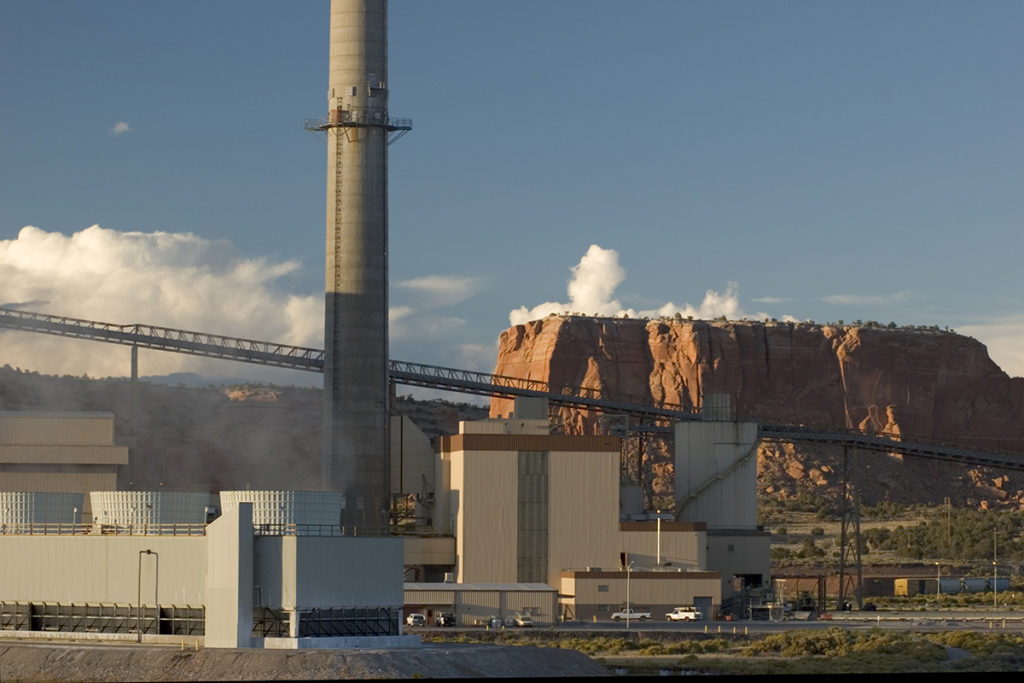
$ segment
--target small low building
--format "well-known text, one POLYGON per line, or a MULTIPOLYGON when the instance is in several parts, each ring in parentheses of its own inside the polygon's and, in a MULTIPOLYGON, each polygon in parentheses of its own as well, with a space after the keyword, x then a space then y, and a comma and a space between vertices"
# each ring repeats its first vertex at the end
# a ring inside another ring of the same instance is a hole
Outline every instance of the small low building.
POLYGON ((692 605, 702 612, 704 619, 716 618, 721 606, 721 573, 705 571, 653 571, 647 570, 627 571, 620 569, 608 570, 590 568, 584 571, 562 571, 559 601, 561 620, 585 621, 608 620, 616 612, 626 606, 651 612, 651 619, 664 620, 665 614, 677 606, 692 605))
POLYGON ((405 583, 404 588, 405 598, 405 614, 422 613, 426 615, 428 625, 435 625, 437 616, 442 613, 454 613, 456 627, 488 626, 496 617, 502 625, 512 626, 516 616, 529 616, 535 626, 552 626, 556 621, 559 613, 557 591, 551 586, 541 583, 405 583))

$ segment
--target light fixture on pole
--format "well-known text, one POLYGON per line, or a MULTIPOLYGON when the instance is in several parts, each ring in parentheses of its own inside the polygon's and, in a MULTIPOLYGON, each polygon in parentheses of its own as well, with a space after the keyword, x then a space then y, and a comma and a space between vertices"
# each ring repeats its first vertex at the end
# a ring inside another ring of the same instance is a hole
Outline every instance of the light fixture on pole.
POLYGON ((994 528, 993 537, 993 608, 997 608, 997 592, 998 588, 997 575, 997 530, 994 528))
POLYGON ((630 575, 633 564, 631 560, 626 566, 627 577, 626 590, 626 628, 629 629, 631 615, 630 596, 630 575))
POLYGON ((660 570, 661 564, 661 554, 660 550, 661 544, 661 514, 660 510, 657 510, 657 560, 656 565, 660 570))
POLYGON ((141 613, 142 609, 141 602, 141 571, 142 555, 144 554, 148 555, 156 553, 150 549, 146 549, 138 551, 138 560, 137 599, 136 627, 137 633, 137 642, 142 643, 141 613))
POLYGON ((997 606, 997 593, 998 589, 997 570, 997 562, 993 560, 993 608, 995 609, 997 606))

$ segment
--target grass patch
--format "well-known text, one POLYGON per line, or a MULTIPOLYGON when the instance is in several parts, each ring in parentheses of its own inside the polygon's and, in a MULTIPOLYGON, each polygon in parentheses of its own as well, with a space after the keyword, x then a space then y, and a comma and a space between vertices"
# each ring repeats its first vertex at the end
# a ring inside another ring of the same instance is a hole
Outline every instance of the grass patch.
POLYGON ((742 635, 656 632, 641 634, 568 633, 553 631, 430 632, 423 636, 427 642, 468 642, 565 648, 582 652, 612 670, 623 670, 630 674, 655 675, 662 673, 757 674, 905 673, 1011 671, 1024 670, 1024 635, 965 631, 942 632, 848 631, 836 626, 823 629, 795 629, 787 632, 756 636, 742 635), (950 655, 962 650, 968 655, 960 658, 950 655))

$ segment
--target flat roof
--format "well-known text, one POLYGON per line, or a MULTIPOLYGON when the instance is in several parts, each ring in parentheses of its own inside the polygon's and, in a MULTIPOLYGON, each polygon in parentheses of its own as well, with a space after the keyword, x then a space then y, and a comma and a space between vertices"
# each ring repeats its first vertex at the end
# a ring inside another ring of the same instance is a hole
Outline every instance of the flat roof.
POLYGON ((448 583, 444 582, 432 583, 414 582, 402 584, 405 591, 411 591, 419 590, 424 591, 506 591, 531 592, 556 592, 555 588, 543 583, 448 583))
POLYGON ((46 411, 38 410, 14 411, 0 410, 0 418, 10 417, 25 418, 59 418, 63 419, 74 418, 87 418, 114 417, 114 413, 107 411, 46 411))

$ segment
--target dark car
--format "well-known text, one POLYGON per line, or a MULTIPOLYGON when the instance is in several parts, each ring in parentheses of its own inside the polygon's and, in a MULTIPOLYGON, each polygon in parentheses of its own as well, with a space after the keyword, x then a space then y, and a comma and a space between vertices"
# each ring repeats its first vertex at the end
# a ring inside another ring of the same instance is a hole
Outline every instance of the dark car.
POLYGON ((448 612, 442 612, 437 615, 435 620, 436 626, 443 627, 451 627, 455 626, 456 621, 454 613, 448 612))

